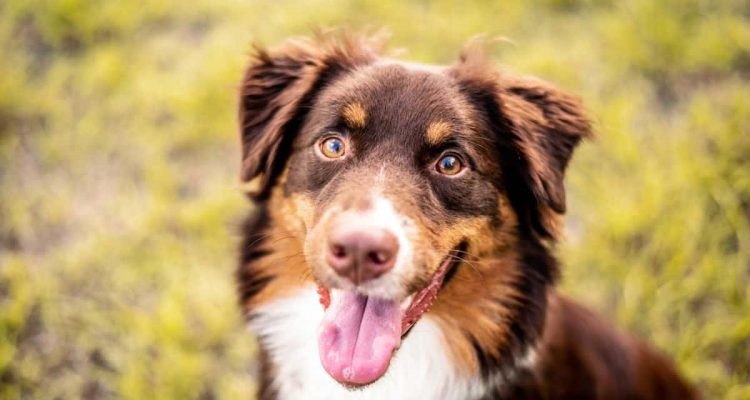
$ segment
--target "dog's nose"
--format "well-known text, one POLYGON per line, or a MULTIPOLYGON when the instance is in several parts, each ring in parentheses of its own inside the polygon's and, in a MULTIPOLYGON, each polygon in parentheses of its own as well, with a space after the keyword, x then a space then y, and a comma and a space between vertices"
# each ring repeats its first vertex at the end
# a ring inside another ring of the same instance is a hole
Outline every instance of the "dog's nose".
POLYGON ((326 258, 330 266, 341 276, 348 279, 356 285, 375 279, 393 268, 399 247, 398 239, 393 233, 386 229, 369 227, 365 229, 343 226, 334 229, 329 237, 326 258))

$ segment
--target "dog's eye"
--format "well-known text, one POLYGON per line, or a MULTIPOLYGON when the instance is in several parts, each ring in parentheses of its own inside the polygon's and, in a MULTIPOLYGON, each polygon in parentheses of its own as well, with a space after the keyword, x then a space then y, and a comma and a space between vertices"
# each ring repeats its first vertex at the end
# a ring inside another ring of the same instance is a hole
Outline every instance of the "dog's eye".
POLYGON ((340 139, 336 137, 329 137, 320 142, 320 149, 322 154, 326 157, 332 159, 340 158, 344 156, 345 152, 345 146, 344 142, 340 139))
POLYGON ((458 157, 451 155, 446 155, 441 157, 437 163, 436 168, 439 173, 450 176, 458 174, 463 168, 463 164, 458 157))

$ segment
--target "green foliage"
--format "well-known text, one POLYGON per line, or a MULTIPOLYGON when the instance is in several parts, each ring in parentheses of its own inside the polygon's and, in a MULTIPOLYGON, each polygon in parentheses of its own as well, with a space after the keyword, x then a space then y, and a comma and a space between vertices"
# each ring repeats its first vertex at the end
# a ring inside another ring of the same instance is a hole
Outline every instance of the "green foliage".
POLYGON ((597 123, 598 140, 583 144, 569 171, 568 239, 559 247, 565 266, 563 290, 607 314, 675 358, 679 367, 709 398, 750 399, 750 74, 750 7, 745 1, 555 0, 528 2, 320 0, 272 2, 153 1, 9 0, 0 3, 0 323, 0 398, 247 398, 252 391, 254 345, 237 310, 233 283, 237 220, 249 210, 235 186, 238 153, 235 122, 236 88, 251 40, 272 44, 286 37, 308 33, 315 26, 385 27, 393 31, 393 48, 406 47, 405 59, 439 63, 451 62, 465 40, 479 33, 502 37, 491 54, 510 70, 539 75, 583 96, 597 123))

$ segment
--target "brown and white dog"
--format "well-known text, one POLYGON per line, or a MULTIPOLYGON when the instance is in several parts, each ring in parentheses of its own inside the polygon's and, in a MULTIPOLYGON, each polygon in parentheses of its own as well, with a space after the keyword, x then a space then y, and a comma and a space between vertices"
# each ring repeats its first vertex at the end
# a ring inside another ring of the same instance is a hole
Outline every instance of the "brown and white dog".
POLYGON ((260 343, 259 399, 687 399, 696 397, 666 359, 632 337, 619 332, 590 311, 556 293, 553 287, 559 272, 553 250, 565 209, 564 172, 575 147, 591 130, 579 101, 544 82, 498 73, 477 51, 465 50, 456 64, 444 67, 399 62, 380 56, 380 46, 367 38, 325 37, 314 40, 289 41, 274 51, 257 50, 241 84, 239 113, 243 155, 241 179, 250 185, 256 209, 245 225, 238 276, 241 304, 260 343))

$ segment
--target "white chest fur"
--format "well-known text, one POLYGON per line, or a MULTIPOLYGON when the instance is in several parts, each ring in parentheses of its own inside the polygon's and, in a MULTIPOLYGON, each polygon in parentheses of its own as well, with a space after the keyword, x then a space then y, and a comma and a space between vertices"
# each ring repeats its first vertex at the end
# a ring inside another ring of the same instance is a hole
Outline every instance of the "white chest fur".
POLYGON ((354 390, 343 387, 326 373, 319 360, 317 340, 318 327, 323 317, 323 311, 318 302, 318 296, 314 288, 309 287, 292 296, 277 300, 260 308, 250 327, 258 334, 273 363, 276 375, 273 383, 282 399, 447 399, 479 399, 487 389, 480 379, 462 376, 454 367, 448 355, 443 334, 436 323, 427 314, 414 326, 397 351, 386 374, 380 380, 362 389, 354 390))

